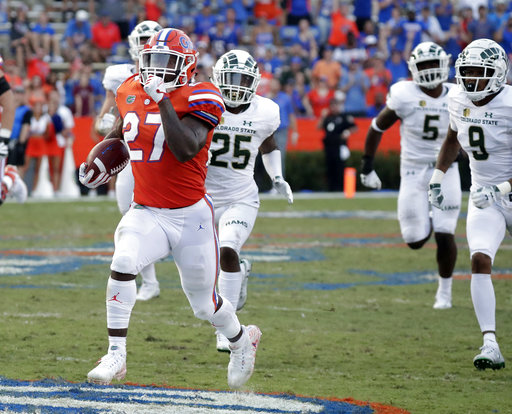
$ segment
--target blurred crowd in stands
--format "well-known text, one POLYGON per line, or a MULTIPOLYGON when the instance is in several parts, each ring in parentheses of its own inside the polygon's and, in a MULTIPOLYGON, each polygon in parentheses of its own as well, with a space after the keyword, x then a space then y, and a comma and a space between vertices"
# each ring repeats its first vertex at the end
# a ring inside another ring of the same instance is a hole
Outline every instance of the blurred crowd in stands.
POLYGON ((53 90, 75 117, 96 116, 104 97, 102 80, 106 65, 132 62, 128 52, 127 36, 137 23, 147 19, 157 21, 164 27, 179 27, 190 36, 199 51, 198 80, 209 80, 212 65, 221 54, 232 48, 246 49, 257 59, 262 75, 258 93, 271 98, 279 97, 280 105, 287 106, 290 117, 314 117, 320 121, 328 114, 329 102, 334 99, 344 102, 344 111, 360 117, 374 117, 384 106, 389 85, 409 76, 407 62, 411 50, 420 42, 430 40, 437 42, 452 56, 451 81, 454 75, 453 63, 459 53, 468 43, 477 38, 491 38, 500 43, 508 54, 512 54, 512 17, 510 0, 434 0, 426 1, 380 0, 146 0, 108 0, 12 1, 0 0, 0 17, 1 33, 8 41, 3 43, 4 70, 11 85, 20 94, 20 104, 30 108, 42 102, 44 111, 51 111, 50 94, 53 90))

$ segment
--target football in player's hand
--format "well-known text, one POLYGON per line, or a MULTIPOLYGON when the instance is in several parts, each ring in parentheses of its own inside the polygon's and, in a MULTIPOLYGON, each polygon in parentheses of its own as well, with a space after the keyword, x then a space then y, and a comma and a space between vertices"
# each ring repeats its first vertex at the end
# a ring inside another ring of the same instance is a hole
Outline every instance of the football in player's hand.
POLYGON ((111 176, 117 175, 121 170, 125 168, 130 161, 129 149, 128 146, 122 138, 112 138, 110 139, 105 139, 94 146, 89 153, 86 162, 87 166, 85 172, 86 174, 92 169, 94 172, 92 180, 100 174, 105 173, 111 176))

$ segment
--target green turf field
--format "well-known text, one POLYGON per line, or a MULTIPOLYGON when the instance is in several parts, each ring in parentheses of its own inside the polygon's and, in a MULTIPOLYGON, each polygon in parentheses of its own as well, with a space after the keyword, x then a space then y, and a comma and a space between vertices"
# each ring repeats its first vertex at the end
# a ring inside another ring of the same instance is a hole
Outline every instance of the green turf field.
MULTIPOLYGON (((512 413, 512 366, 500 371, 476 371, 471 361, 482 344, 470 297, 469 266, 464 217, 460 219, 456 237, 459 248, 452 310, 432 310, 436 284, 435 246, 432 240, 420 251, 411 251, 402 242, 395 217, 396 199, 392 194, 388 198, 318 199, 298 197, 292 207, 279 199, 263 199, 257 224, 242 254, 254 261, 247 304, 239 314, 242 323, 258 324, 263 332, 254 374, 246 389, 258 392, 345 398, 384 403, 416 413, 512 413)), ((114 200, 89 201, 29 203, 21 206, 10 202, 0 208, 0 344, 0 376, 16 379, 60 378, 83 383, 88 372, 106 351, 105 290, 114 231, 120 217, 114 200)), ((173 261, 169 260, 156 264, 162 292, 160 298, 134 306, 128 338, 128 373, 125 381, 181 387, 227 390, 226 374, 229 355, 216 352, 214 330, 205 322, 195 319, 181 290, 173 261)), ((512 364, 512 254, 512 240, 508 235, 493 264, 500 279, 494 280, 497 302, 498 339, 507 364, 512 364)))

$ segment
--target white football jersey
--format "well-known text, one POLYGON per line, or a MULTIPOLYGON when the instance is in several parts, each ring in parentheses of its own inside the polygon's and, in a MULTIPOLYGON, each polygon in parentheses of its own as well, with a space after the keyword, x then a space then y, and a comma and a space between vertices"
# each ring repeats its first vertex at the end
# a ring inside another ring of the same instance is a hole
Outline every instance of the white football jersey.
POLYGON ((512 87, 506 84, 503 90, 488 103, 480 107, 474 105, 459 87, 452 89, 449 95, 450 127, 457 132, 458 141, 469 156, 472 182, 472 190, 485 186, 498 184, 512 177, 512 113, 511 109, 512 103, 512 87))
POLYGON ((434 98, 426 94, 412 81, 407 80, 398 82, 392 85, 388 94, 386 104, 388 108, 394 111, 401 120, 400 130, 401 140, 401 160, 427 164, 435 162, 440 149, 446 137, 449 124, 448 100, 447 96, 449 91, 454 85, 448 83, 444 84, 441 96, 434 98))
POLYGON ((116 96, 116 92, 119 87, 124 81, 135 73, 136 69, 135 64, 120 64, 116 65, 113 65, 106 68, 103 80, 103 85, 106 90, 111 90, 116 96))
POLYGON ((215 207, 236 201, 243 201, 249 204, 259 206, 258 187, 254 180, 254 169, 256 156, 263 141, 273 134, 280 124, 279 106, 270 99, 256 95, 247 109, 242 113, 234 114, 226 110, 223 114, 221 121, 215 129, 210 149, 212 156, 207 170, 206 187, 207 191, 212 197, 215 207))

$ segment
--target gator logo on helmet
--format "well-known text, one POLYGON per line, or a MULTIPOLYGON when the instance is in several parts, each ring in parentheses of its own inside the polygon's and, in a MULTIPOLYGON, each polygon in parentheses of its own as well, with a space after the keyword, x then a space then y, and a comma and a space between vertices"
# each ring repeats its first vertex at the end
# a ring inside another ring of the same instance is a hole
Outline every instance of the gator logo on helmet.
POLYGON ((179 41, 183 48, 188 49, 193 49, 192 44, 190 40, 183 36, 181 36, 179 40, 179 41))

